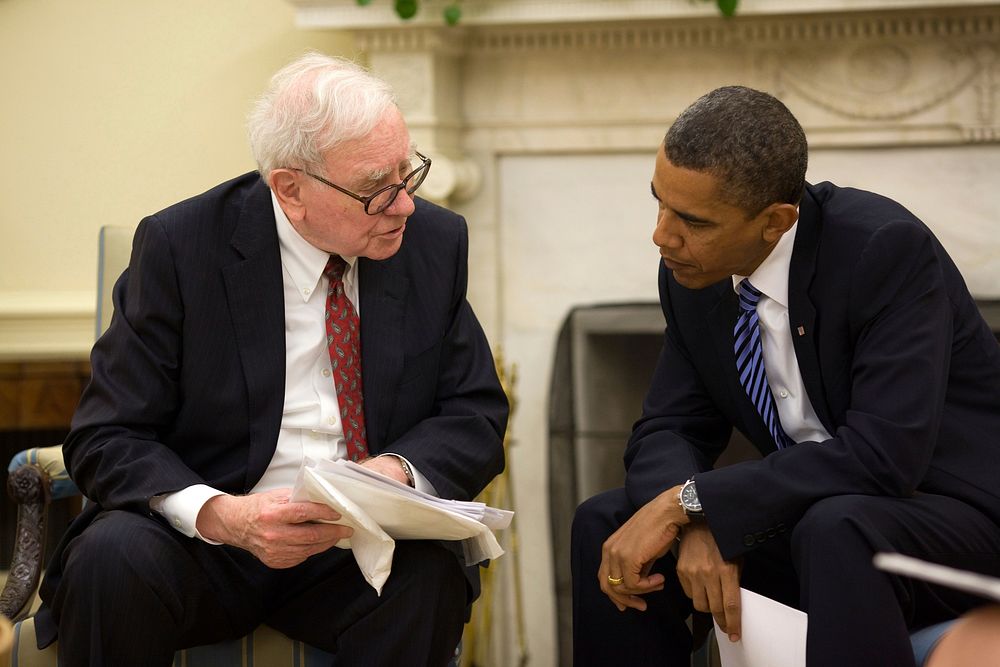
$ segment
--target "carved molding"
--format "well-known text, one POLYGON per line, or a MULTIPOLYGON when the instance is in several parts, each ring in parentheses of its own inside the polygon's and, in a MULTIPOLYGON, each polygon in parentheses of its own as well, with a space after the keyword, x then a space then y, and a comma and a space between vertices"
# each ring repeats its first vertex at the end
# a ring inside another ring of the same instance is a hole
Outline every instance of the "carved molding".
POLYGON ((782 97, 802 121, 814 146, 843 146, 974 143, 1000 141, 1000 120, 997 116, 1000 8, 976 3, 930 7, 920 2, 908 11, 884 11, 890 3, 871 3, 884 10, 783 15, 749 14, 727 22, 715 16, 665 19, 636 14, 628 21, 465 26, 458 29, 407 25, 355 30, 358 48, 370 54, 373 68, 397 86, 415 134, 460 164, 466 150, 490 147, 501 150, 633 150, 656 140, 670 121, 690 100, 690 91, 734 82, 768 90, 782 97), (412 60, 421 65, 408 73, 401 64, 412 60), (671 98, 672 91, 687 90, 683 99, 671 98))
POLYGON ((966 123, 987 125, 995 123, 993 97, 997 91, 986 83, 993 78, 997 52, 996 46, 984 44, 970 45, 951 41, 929 45, 897 43, 861 43, 838 48, 819 57, 813 50, 791 48, 764 54, 765 69, 773 72, 773 89, 778 92, 793 91, 812 104, 847 119, 862 121, 902 120, 932 109, 970 89, 977 99, 968 108, 966 123))
POLYGON ((814 15, 761 17, 746 16, 727 21, 715 17, 665 21, 660 19, 599 24, 573 24, 447 28, 396 24, 378 28, 360 28, 354 31, 358 47, 367 52, 442 50, 452 53, 519 53, 536 51, 615 50, 771 45, 790 42, 820 42, 869 41, 879 43, 902 40, 957 39, 995 39, 1000 32, 1000 14, 995 7, 952 7, 947 12, 923 10, 912 13, 862 13, 846 15, 814 15))
MULTIPOLYGON (((631 22, 661 19, 706 18, 721 20, 713 4, 688 0, 465 0, 462 5, 463 15, 461 25, 474 27, 504 25, 528 26, 533 25, 608 22, 631 22)), ((740 5, 739 16, 807 15, 812 14, 846 12, 865 13, 870 11, 932 9, 991 5, 990 0, 963 0, 959 2, 943 2, 939 0, 788 0, 753 0, 740 5)), ((352 29, 393 28, 401 24, 388 1, 360 8, 355 0, 288 0, 296 9, 296 24, 302 28, 352 29)), ((440 25, 443 8, 453 0, 422 0, 419 14, 404 25, 410 26, 440 25)))

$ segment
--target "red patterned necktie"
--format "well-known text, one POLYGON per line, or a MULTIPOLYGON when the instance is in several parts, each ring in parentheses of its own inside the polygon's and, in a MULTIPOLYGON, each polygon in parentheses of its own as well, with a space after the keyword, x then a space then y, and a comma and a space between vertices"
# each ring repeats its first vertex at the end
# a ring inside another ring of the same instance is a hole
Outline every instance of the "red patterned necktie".
POLYGON ((329 352, 335 388, 340 408, 341 421, 349 460, 356 461, 367 457, 366 434, 363 405, 359 315, 345 293, 343 277, 348 265, 340 256, 331 256, 324 272, 329 280, 325 319, 329 352))

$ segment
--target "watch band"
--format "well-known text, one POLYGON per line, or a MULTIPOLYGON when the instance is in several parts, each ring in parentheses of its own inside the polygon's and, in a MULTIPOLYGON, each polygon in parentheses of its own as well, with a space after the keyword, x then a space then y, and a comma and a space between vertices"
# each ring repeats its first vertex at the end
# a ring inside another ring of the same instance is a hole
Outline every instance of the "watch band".
POLYGON ((397 460, 398 460, 407 479, 408 484, 411 488, 415 488, 415 480, 413 472, 409 464, 406 459, 400 456, 396 456, 397 460))

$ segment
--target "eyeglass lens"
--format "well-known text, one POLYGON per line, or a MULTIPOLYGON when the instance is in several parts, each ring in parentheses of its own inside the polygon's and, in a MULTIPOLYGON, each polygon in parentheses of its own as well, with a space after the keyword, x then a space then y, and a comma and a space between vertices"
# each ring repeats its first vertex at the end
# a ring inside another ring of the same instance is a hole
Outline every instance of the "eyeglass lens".
POLYGON ((429 170, 429 162, 423 162, 416 169, 408 174, 403 182, 389 187, 375 194, 368 204, 367 211, 371 214, 381 213, 392 204, 401 189, 405 188, 408 194, 412 194, 418 189, 425 179, 429 170))

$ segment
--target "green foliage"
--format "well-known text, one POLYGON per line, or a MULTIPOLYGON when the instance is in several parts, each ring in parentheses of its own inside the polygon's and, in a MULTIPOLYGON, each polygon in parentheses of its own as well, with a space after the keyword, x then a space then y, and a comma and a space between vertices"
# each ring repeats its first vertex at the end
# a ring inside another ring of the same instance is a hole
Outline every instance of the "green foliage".
POLYGON ((413 18, 418 11, 419 7, 418 0, 395 0, 395 4, 394 7, 396 12, 402 19, 407 20, 413 18))
POLYGON ((461 8, 458 3, 452 3, 444 8, 443 15, 445 20, 448 25, 455 25, 461 20, 461 8))
POLYGON ((726 17, 731 17, 735 15, 736 10, 739 0, 716 0, 716 3, 721 13, 726 17))

